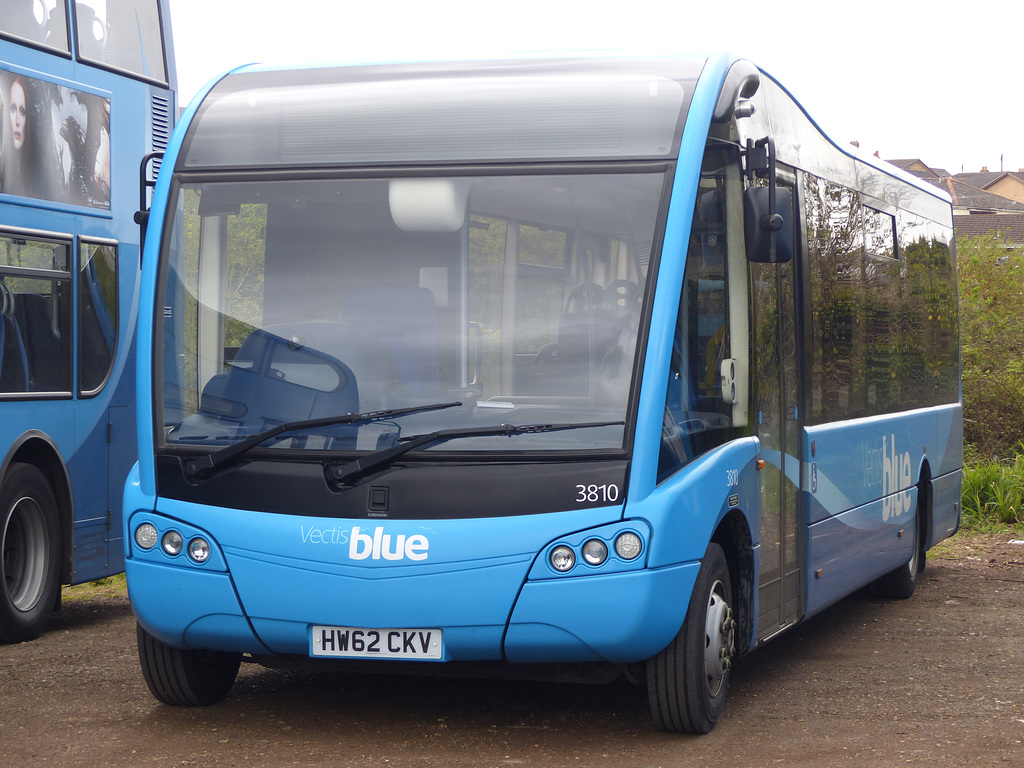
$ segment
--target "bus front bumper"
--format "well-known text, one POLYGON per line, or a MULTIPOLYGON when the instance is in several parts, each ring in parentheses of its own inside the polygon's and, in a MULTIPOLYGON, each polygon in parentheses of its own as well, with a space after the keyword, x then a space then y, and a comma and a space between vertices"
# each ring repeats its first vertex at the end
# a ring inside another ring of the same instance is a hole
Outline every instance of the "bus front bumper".
MULTIPOLYGON (((309 558, 310 548, 268 552, 235 535, 237 527, 204 526, 202 530, 158 513, 140 512, 126 526, 133 533, 144 520, 156 525, 159 544, 141 552, 132 538, 126 566, 130 594, 139 623, 161 642, 177 647, 245 652, 255 655, 313 655, 314 627, 354 630, 440 630, 441 650, 431 661, 586 662, 634 663, 659 653, 680 630, 699 567, 697 561, 647 568, 643 562, 609 562, 606 569, 578 565, 566 574, 557 574, 548 563, 553 542, 575 547, 596 536, 609 540, 624 526, 645 536, 650 535, 641 521, 620 521, 578 531, 568 536, 544 535, 540 546, 522 544, 514 529, 520 523, 489 521, 473 535, 476 542, 504 542, 488 551, 473 550, 474 558, 383 562, 309 558), (173 528, 183 537, 186 553, 170 557, 161 551, 163 531, 173 528), (189 560, 188 552, 196 538, 208 542, 209 552, 202 564, 189 560)), ((431 521, 431 542, 443 540, 445 521, 431 521)))

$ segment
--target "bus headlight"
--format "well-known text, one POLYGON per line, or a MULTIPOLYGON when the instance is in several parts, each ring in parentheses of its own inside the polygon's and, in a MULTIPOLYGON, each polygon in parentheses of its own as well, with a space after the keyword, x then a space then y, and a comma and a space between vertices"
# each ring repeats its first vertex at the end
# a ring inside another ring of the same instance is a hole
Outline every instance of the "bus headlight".
POLYGON ((158 538, 158 530, 152 523, 146 522, 137 527, 134 536, 136 544, 141 549, 146 550, 150 550, 156 545, 158 538))
POLYGON ((643 547, 642 541, 638 535, 632 532, 625 532, 618 536, 615 542, 615 549, 617 554, 624 560, 632 560, 639 556, 643 547))
POLYGON ((560 572, 566 572, 572 569, 575 563, 575 555, 569 547, 561 545, 551 551, 550 560, 551 564, 554 569, 560 572))
POLYGON ((173 557, 181 553, 184 545, 182 537, 176 530, 170 530, 163 535, 161 542, 162 549, 168 555, 173 557))
POLYGON ((583 545, 582 552, 583 558, 589 565, 596 566, 600 565, 606 560, 608 553, 607 546, 600 539, 590 539, 583 545))
POLYGON ((188 549, 188 555, 195 563, 200 564, 204 563, 210 558, 210 545, 204 538, 198 537, 189 542, 188 549))

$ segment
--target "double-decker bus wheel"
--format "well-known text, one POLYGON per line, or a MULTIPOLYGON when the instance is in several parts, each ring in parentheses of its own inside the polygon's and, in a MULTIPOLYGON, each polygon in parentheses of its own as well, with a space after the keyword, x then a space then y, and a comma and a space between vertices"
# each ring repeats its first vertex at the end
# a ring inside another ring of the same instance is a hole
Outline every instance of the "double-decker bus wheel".
POLYGON ((139 658, 146 683, 153 696, 163 703, 176 706, 206 706, 219 702, 227 695, 234 683, 240 666, 241 654, 215 651, 180 649, 167 645, 154 637, 137 624, 137 638, 139 658))
POLYGON ((658 726, 666 731, 682 733, 707 733, 712 730, 724 706, 735 647, 735 620, 732 605, 731 581, 724 553, 719 544, 711 543, 702 562, 683 626, 672 643, 648 662, 647 671, 648 695, 653 716, 658 726))
POLYGON ((0 642, 22 642, 34 639, 42 633, 57 602, 59 591, 59 540, 56 500, 48 482, 40 470, 28 464, 14 463, 10 467, 0 490, 0 548, 2 555, 0 562, 0 642))

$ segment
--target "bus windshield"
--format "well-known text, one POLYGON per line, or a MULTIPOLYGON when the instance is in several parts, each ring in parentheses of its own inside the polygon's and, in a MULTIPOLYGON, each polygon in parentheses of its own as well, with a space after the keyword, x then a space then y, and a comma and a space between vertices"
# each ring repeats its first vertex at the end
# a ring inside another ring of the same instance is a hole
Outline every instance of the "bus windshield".
POLYGON ((516 174, 266 179, 180 181, 161 306, 162 376, 162 442, 167 447, 217 449, 282 424, 381 411, 407 411, 396 417, 310 427, 281 433, 262 447, 287 451, 375 451, 425 433, 501 425, 580 424, 589 428, 505 432, 487 429, 422 446, 431 452, 622 452, 648 271, 665 180, 665 165, 630 164, 626 169, 516 174), (452 401, 457 407, 417 408, 452 401))

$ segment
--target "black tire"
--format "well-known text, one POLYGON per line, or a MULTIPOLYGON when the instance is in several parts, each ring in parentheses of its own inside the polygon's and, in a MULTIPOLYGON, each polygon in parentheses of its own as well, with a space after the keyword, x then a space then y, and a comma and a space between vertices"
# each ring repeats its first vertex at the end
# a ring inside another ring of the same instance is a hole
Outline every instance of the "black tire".
POLYGON ((0 641, 10 643, 33 640, 43 632, 59 600, 60 590, 59 560, 60 540, 57 505, 55 496, 44 474, 35 466, 14 462, 9 468, 0 491, 0 619, 0 641))
POLYGON ((724 552, 718 544, 711 543, 703 559, 682 628, 671 644, 647 663, 647 688, 652 714, 659 728, 669 732, 701 734, 711 732, 724 708, 735 647, 736 623, 734 617, 731 580, 724 552))
POLYGON ((137 640, 140 663, 147 686, 155 698, 165 704, 176 706, 205 706, 217 703, 225 698, 234 684, 241 663, 241 653, 179 649, 163 643, 137 625, 137 640))
POLYGON ((908 563, 897 568, 881 577, 871 584, 869 591, 876 596, 889 599, 909 599, 915 593, 918 575, 924 572, 926 563, 925 527, 931 518, 932 495, 933 491, 929 476, 923 476, 918 485, 918 503, 913 528, 914 537, 912 555, 908 563))
POLYGON ((884 575, 871 584, 871 593, 879 597, 891 599, 909 599, 915 593, 918 574, 924 570, 925 554, 923 550, 920 520, 920 510, 918 510, 918 518, 913 522, 914 536, 912 555, 908 562, 884 575))

